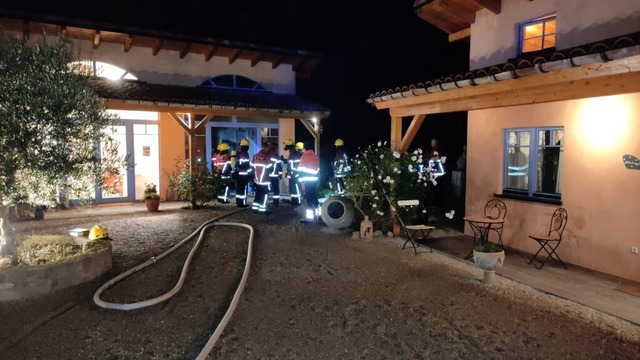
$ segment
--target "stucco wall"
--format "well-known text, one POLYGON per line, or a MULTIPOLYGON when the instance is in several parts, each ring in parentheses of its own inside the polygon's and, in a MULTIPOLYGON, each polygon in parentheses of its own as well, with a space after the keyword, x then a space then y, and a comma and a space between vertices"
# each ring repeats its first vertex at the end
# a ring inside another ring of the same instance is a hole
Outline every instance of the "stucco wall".
POLYGON ((169 189, 167 173, 171 173, 177 170, 177 159, 184 161, 185 155, 185 132, 181 126, 170 116, 166 113, 159 113, 159 135, 160 153, 159 157, 160 169, 160 186, 159 193, 163 201, 175 199, 169 189))
POLYGON ((155 57, 150 49, 134 47, 127 53, 123 52, 122 45, 103 43, 97 49, 93 49, 90 42, 80 40, 77 45, 81 51, 81 57, 85 59, 105 62, 122 68, 130 72, 140 80, 151 83, 170 84, 188 86, 198 85, 206 79, 220 75, 229 74, 238 74, 252 79, 263 85, 267 90, 279 93, 295 93, 295 73, 290 65, 282 64, 275 69, 271 69, 271 63, 261 62, 252 67, 249 60, 238 59, 233 64, 229 64, 229 60, 225 57, 214 56, 209 62, 204 61, 204 56, 196 54, 188 54, 181 60, 177 51, 161 50, 155 57))
MULTIPOLYGON (((504 128, 551 126, 565 126, 564 162, 562 169, 562 206, 567 209, 569 217, 564 239, 557 252, 565 262, 640 282, 640 255, 629 252, 632 246, 640 247, 640 238, 636 221, 640 216, 640 170, 626 170, 622 160, 624 153, 640 157, 640 93, 615 96, 469 112, 468 121, 466 211, 467 215, 480 213, 487 199, 502 191, 503 133, 504 128)), ((549 218, 557 206, 503 198, 508 209, 503 236, 505 246, 532 253, 540 247, 528 237, 529 233, 541 231, 548 227, 549 218)), ((468 224, 465 233, 471 234, 468 224)), ((517 258, 508 261, 524 261, 517 258)))
POLYGON ((518 24, 539 17, 556 12, 557 16, 556 48, 560 50, 633 32, 640 31, 640 0, 619 0, 599 1, 577 0, 502 0, 502 12, 497 15, 485 9, 477 13, 475 22, 471 27, 470 60, 470 68, 475 69, 506 62, 510 58, 518 57, 518 24))

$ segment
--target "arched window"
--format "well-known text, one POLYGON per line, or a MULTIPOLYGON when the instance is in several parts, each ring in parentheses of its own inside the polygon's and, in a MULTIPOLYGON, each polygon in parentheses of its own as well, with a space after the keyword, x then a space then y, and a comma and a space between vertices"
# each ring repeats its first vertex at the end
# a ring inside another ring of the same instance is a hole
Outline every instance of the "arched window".
POLYGON ((126 79, 133 80, 137 80, 137 77, 125 70, 116 66, 106 63, 97 61, 85 60, 71 63, 72 66, 78 66, 77 70, 83 74, 90 76, 104 77, 113 80, 126 79))
POLYGON ((254 90, 261 91, 267 91, 262 85, 255 81, 249 78, 243 76, 232 74, 222 75, 208 79, 198 86, 205 87, 236 89, 254 90))

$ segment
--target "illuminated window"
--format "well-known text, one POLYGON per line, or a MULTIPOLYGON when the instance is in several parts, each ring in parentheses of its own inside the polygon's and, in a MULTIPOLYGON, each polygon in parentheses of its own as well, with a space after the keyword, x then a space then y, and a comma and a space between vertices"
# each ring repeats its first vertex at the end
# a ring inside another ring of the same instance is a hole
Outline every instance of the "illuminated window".
POLYGON ((550 128, 538 128, 508 129, 505 132, 504 152, 503 193, 510 194, 552 199, 560 199, 561 193, 561 180, 563 157, 564 129, 560 126, 550 128))
POLYGON ((113 80, 125 79, 136 80, 138 78, 131 74, 127 71, 116 66, 110 64, 97 61, 85 60, 71 63, 70 66, 77 72, 89 76, 94 76, 107 78, 113 80))
POLYGON ((243 76, 232 74, 227 75, 223 75, 208 79, 199 85, 202 87, 227 88, 228 89, 240 89, 251 90, 266 91, 262 85, 255 81, 249 78, 243 76))
POLYGON ((556 18, 555 14, 535 19, 527 22, 520 25, 520 53, 532 52, 555 47, 556 39, 556 18))

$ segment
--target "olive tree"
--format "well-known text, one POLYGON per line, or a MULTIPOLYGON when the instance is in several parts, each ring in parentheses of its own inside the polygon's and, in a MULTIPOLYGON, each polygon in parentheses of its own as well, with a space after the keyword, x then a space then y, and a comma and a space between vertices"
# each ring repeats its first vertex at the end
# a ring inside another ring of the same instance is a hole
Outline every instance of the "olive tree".
MULTIPOLYGON (((34 195, 55 196, 60 189, 77 193, 83 189, 91 189, 95 186, 102 186, 104 168, 126 160, 113 158, 103 162, 95 149, 99 141, 111 141, 102 131, 116 120, 106 112, 101 100, 94 92, 89 82, 89 77, 82 74, 80 65, 76 65, 77 55, 69 38, 61 37, 55 41, 42 40, 35 42, 19 38, 0 37, 0 162, 0 202, 2 206, 13 205, 34 195)), ((0 251, 6 253, 6 247, 0 251)))

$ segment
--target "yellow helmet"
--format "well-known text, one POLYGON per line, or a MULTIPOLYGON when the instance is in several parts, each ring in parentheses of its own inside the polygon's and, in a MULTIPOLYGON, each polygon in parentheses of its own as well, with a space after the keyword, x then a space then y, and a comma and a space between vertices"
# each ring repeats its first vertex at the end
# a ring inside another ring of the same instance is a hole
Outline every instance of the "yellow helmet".
POLYGON ((333 145, 338 146, 344 146, 344 141, 341 139, 339 138, 335 140, 335 144, 333 145))
POLYGON ((301 150, 305 149, 304 148, 304 143, 302 142, 297 142, 295 145, 296 149, 301 150))
POLYGON ((108 239, 109 237, 108 231, 106 227, 99 225, 95 225, 90 229, 89 236, 89 240, 108 239))
POLYGON ((294 145, 294 141, 292 139, 288 138, 284 140, 283 143, 286 146, 292 146, 294 145))
POLYGON ((243 146, 249 146, 250 144, 249 140, 245 139, 244 137, 240 142, 240 145, 243 146))
POLYGON ((217 146, 217 150, 221 151, 225 151, 230 149, 230 146, 226 143, 222 143, 217 146))

